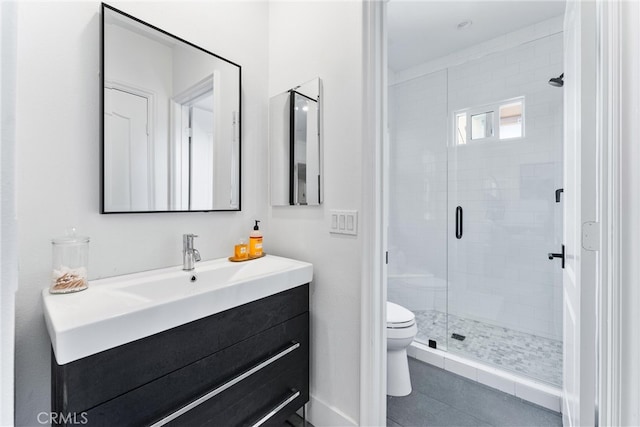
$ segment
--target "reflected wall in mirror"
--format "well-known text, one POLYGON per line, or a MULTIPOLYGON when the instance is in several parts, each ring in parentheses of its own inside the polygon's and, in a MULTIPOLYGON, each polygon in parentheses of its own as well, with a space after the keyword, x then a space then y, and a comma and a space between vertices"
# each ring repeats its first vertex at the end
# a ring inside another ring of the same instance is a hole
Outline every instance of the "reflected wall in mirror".
POLYGON ((272 206, 297 205, 318 205, 322 203, 323 196, 322 173, 322 133, 321 129, 322 117, 322 82, 317 78, 270 98, 269 119, 270 130, 269 141, 270 163, 270 197, 272 206))
POLYGON ((103 63, 102 213, 240 210, 240 167, 241 163, 240 100, 241 67, 216 55, 103 3, 102 12, 103 26, 102 45, 103 63))

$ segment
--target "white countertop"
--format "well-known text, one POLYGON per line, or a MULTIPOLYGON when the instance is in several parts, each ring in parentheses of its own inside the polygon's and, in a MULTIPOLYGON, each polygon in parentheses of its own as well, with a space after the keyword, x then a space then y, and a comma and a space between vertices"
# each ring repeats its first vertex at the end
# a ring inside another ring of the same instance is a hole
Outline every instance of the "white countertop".
POLYGON ((237 263, 230 262, 226 258, 197 263, 195 270, 187 272, 180 266, 90 281, 88 290, 69 294, 50 294, 48 289, 43 290, 44 312, 46 324, 58 364, 65 364, 208 316, 311 282, 313 274, 313 264, 271 255, 259 259, 237 263), (194 283, 190 281, 194 274, 198 277, 194 283))

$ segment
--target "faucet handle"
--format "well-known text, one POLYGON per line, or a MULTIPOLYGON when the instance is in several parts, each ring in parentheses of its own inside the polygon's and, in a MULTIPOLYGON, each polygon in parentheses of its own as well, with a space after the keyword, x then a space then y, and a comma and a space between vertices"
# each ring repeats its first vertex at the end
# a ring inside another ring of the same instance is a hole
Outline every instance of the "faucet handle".
POLYGON ((186 249, 192 249, 193 245, 193 238, 198 237, 198 235, 192 234, 183 234, 183 248, 186 249))

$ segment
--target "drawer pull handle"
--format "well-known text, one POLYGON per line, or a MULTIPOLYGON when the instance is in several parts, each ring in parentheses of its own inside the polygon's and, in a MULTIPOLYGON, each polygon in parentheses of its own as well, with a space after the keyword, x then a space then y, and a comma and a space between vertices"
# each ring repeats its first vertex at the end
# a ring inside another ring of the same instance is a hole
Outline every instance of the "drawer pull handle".
POLYGON ((302 346, 297 342, 293 342, 293 344, 282 351, 258 364, 227 382, 181 408, 155 423, 150 426, 153 427, 160 427, 170 422, 194 408, 205 402, 226 390, 281 358, 302 346))
POLYGON ((259 427, 275 415, 282 409, 287 405, 300 396, 300 392, 296 390, 292 390, 294 393, 288 397, 274 408, 267 414, 251 426, 254 427, 259 427))

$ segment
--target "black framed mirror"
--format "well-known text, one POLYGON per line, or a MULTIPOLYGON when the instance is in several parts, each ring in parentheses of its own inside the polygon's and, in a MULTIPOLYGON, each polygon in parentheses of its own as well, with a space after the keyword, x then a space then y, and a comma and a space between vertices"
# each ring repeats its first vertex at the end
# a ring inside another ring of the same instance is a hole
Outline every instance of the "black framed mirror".
POLYGON ((270 98, 269 112, 270 190, 271 206, 304 205, 320 205, 323 200, 323 183, 322 162, 323 158, 322 137, 322 80, 317 78, 270 98))
POLYGON ((102 3, 102 138, 101 213, 116 213, 237 211, 241 208, 241 69, 239 65, 108 5, 102 3))

